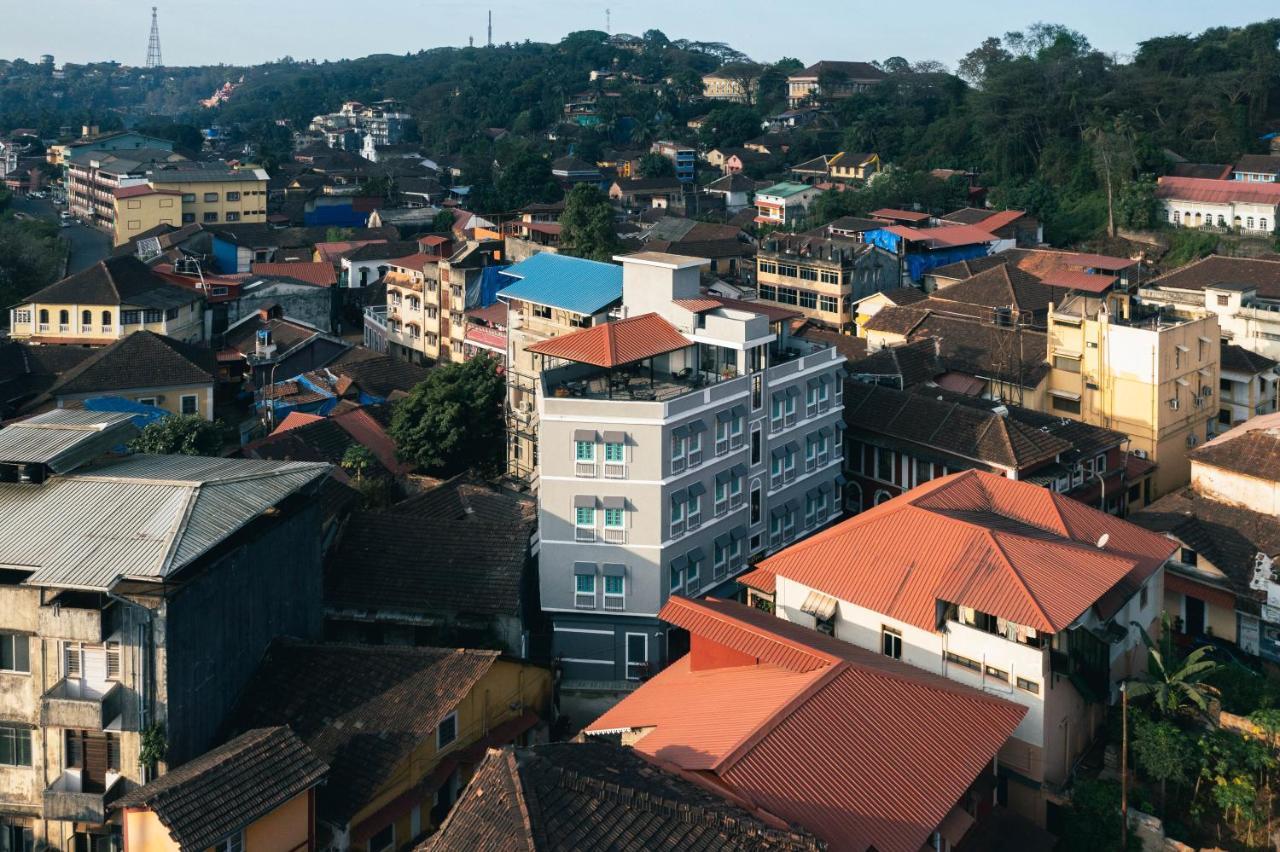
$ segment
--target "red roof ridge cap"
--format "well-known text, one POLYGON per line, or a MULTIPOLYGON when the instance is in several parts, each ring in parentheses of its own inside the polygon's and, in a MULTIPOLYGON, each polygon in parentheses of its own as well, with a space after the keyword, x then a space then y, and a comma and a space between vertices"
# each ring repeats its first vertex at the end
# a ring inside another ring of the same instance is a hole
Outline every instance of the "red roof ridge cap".
POLYGON ((996 532, 988 528, 983 528, 983 532, 1010 574, 1016 579, 1017 583, 1033 606, 1036 612, 1045 624, 1049 626, 1052 632, 1058 632, 1057 627, 1045 611, 1030 586, 1009 558, 1002 545, 996 532))

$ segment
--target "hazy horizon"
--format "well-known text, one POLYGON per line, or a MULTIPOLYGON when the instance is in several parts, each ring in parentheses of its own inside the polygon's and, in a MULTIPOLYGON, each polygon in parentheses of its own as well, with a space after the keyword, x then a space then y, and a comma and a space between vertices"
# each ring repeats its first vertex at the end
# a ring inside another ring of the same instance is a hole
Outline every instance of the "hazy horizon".
MULTIPOLYGON (((1274 1, 1244 0, 1227 8, 1185 0, 1120 4, 1080 0, 1065 8, 1038 13, 1010 0, 996 0, 957 15, 955 3, 918 0, 909 16, 878 18, 865 28, 856 10, 830 10, 827 4, 804 0, 781 4, 767 0, 741 0, 730 5, 732 17, 713 11, 704 22, 689 4, 665 0, 544 3, 536 17, 528 17, 529 4, 500 0, 484 5, 456 2, 418 2, 386 10, 385 15, 352 13, 352 5, 331 0, 193 0, 179 4, 158 2, 163 61, 168 65, 251 65, 283 58, 327 60, 350 59, 381 53, 401 54, 436 47, 486 43, 486 12, 494 11, 494 43, 532 41, 555 42, 573 30, 606 29, 606 8, 611 10, 611 31, 639 34, 650 28, 661 29, 669 38, 724 42, 763 62, 791 55, 807 63, 822 59, 882 60, 898 54, 911 60, 936 59, 950 67, 986 37, 1021 28, 1041 19, 1081 30, 1096 48, 1119 55, 1131 54, 1139 42, 1155 36, 1198 32, 1213 26, 1237 26, 1280 15, 1274 1), (778 14, 797 22, 790 30, 767 20, 778 14)), ((51 53, 58 64, 114 60, 127 65, 144 65, 153 0, 63 0, 56 15, 17 16, 18 26, 0 28, 0 58, 34 60, 51 53)))

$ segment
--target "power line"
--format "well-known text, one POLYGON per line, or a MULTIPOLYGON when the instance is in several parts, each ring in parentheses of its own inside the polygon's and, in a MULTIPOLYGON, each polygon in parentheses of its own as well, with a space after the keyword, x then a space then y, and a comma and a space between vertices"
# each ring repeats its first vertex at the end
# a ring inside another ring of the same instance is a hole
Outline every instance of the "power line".
POLYGON ((161 51, 157 16, 157 7, 152 6, 152 18, 146 62, 146 67, 150 69, 160 68, 162 65, 161 51))

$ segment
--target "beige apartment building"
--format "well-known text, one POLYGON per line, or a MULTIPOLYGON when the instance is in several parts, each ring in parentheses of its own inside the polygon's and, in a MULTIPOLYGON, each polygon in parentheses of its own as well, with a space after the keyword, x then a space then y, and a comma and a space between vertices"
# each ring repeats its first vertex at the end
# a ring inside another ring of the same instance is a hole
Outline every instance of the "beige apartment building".
POLYGON ((864 297, 898 287, 901 275, 897 258, 882 248, 848 239, 783 234, 769 236, 758 249, 756 258, 758 295, 760 301, 793 310, 820 325, 834 330, 853 331, 856 318, 853 304, 864 297))
POLYGON ((120 245, 163 224, 179 227, 186 224, 217 224, 266 223, 268 172, 257 168, 234 168, 222 163, 178 162, 150 169, 144 182, 114 189, 112 228, 115 245, 120 245))
POLYGON ((1175 313, 1142 305, 1126 292, 1072 290, 1059 305, 1050 305, 1046 357, 1050 366, 1046 407, 1051 413, 1128 433, 1131 453, 1158 464, 1146 502, 1188 484, 1190 474, 1189 452, 1207 439, 1211 422, 1216 417, 1220 366, 1218 317, 1201 310, 1175 313))

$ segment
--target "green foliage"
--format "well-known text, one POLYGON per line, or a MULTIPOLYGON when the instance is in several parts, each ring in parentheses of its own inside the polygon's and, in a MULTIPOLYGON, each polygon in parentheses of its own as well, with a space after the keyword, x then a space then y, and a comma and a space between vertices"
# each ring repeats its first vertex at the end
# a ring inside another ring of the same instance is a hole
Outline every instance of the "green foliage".
POLYGON ((455 213, 451 210, 445 209, 437 213, 433 219, 431 230, 437 233, 443 233, 451 231, 455 220, 455 213))
POLYGON ((165 760, 167 753, 167 740, 165 726, 161 723, 157 722, 152 724, 142 731, 140 738, 139 761, 140 766, 153 770, 157 764, 165 760))
POLYGON ((1165 816, 1166 802, 1166 786, 1170 781, 1179 786, 1187 780, 1185 769, 1191 755, 1191 745, 1187 736, 1180 728, 1168 721, 1153 721, 1137 714, 1135 721, 1131 748, 1136 764, 1146 775, 1160 784, 1161 790, 1160 814, 1165 816))
POLYGON ((325 242, 339 242, 349 240, 353 237, 354 233, 353 229, 342 227, 327 227, 325 234, 325 242))
POLYGON ((430 474, 447 476, 471 469, 486 474, 496 472, 502 461, 505 444, 501 409, 506 386, 495 361, 487 356, 437 367, 395 407, 390 430, 401 458, 418 466, 430 474))
POLYGON ((1210 698, 1217 694, 1217 689, 1204 680, 1218 668, 1218 664, 1211 659, 1212 647, 1207 645, 1197 648, 1184 658, 1180 657, 1173 643, 1173 628, 1168 612, 1162 614, 1161 637, 1157 644, 1143 626, 1134 621, 1148 653, 1148 670, 1142 678, 1127 685, 1128 693, 1132 699, 1150 698, 1153 706, 1159 715, 1170 719, 1185 714, 1207 714, 1210 698))
POLYGON ((370 449, 360 443, 353 443, 346 449, 340 462, 341 467, 346 471, 354 476, 357 482, 363 481, 365 474, 376 464, 376 458, 370 449))
MULTIPOLYGON (((57 226, 44 220, 30 219, 18 220, 0 212, 0 304, 12 305, 31 293, 61 278, 67 247, 59 236, 57 226)), ((0 211, 8 201, 0 197, 0 211)))
POLYGON ((1170 248, 1162 261, 1167 268, 1175 268, 1214 253, 1217 249, 1220 240, 1219 236, 1214 233, 1187 228, 1178 228, 1167 232, 1170 244, 1170 248))
POLYGON ((559 186, 552 176, 549 162, 545 157, 530 151, 523 151, 504 167, 495 184, 496 199, 493 205, 497 209, 514 210, 533 202, 548 202, 557 200, 562 194, 559 186))
POLYGON ((1238 665, 1224 665, 1205 679, 1220 690, 1220 699, 1223 711, 1239 715, 1250 715, 1256 712, 1280 708, 1280 682, 1260 673, 1255 672, 1238 665))
POLYGON ((639 172, 642 177, 649 178, 675 177, 674 163, 667 157, 652 151, 641 158, 639 164, 639 172))
POLYGON ((606 196, 595 187, 586 183, 579 183, 568 193, 565 209, 560 220, 561 228, 560 247, 562 252, 579 257, 601 261, 608 261, 621 250, 621 243, 617 235, 612 206, 606 196))
POLYGON ((220 454, 224 444, 224 429, 220 424, 207 421, 198 415, 167 416, 150 424, 127 445, 132 452, 167 455, 176 454, 198 456, 216 456, 220 454))
POLYGON ((811 227, 823 225, 843 215, 865 216, 872 210, 887 207, 902 207, 919 203, 927 212, 942 213, 965 205, 967 198, 967 185, 962 178, 938 179, 927 172, 890 169, 862 187, 841 191, 829 190, 818 197, 811 208, 807 225, 811 227))
POLYGON ((200 151, 204 142, 204 138, 199 128, 189 124, 161 120, 142 123, 134 127, 136 131, 147 135, 172 141, 178 146, 192 152, 200 151))
MULTIPOLYGON (((1071 804, 1063 824, 1063 830, 1058 849, 1068 852, 1099 852, 1117 849, 1117 839, 1121 833, 1120 801, 1121 797, 1120 783, 1112 781, 1080 780, 1074 784, 1071 794, 1071 804)), ((1131 835, 1129 845, 1133 846, 1133 839, 1131 835)))
POLYGON ((746 105, 729 103, 712 109, 704 118, 699 134, 700 143, 708 149, 739 146, 747 140, 761 134, 761 121, 759 113, 746 105))
POLYGON ((1148 230, 1154 228, 1162 221, 1160 205, 1155 195, 1156 181, 1152 175, 1145 175, 1126 184, 1121 190, 1116 199, 1116 219, 1119 226, 1134 230, 1148 230))

